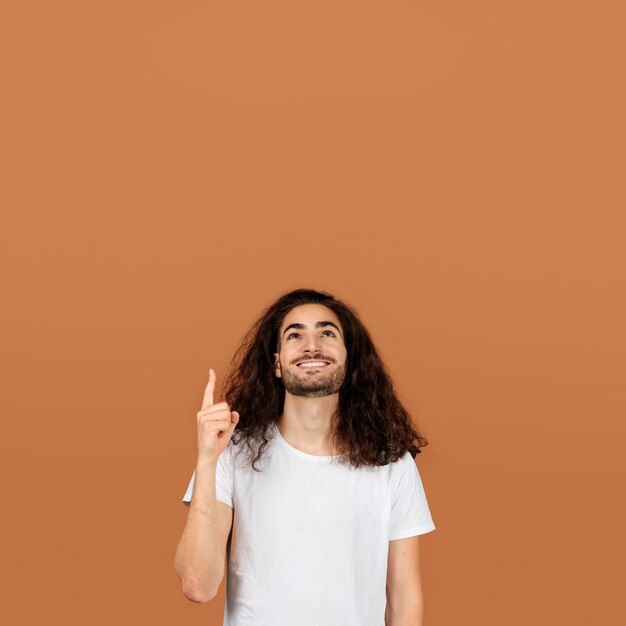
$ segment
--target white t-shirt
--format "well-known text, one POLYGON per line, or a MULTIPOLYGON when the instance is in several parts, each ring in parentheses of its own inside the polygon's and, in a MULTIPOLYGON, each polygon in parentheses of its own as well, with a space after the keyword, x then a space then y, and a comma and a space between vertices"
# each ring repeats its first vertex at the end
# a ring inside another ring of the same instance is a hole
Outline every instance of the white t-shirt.
MULTIPOLYGON (((435 529, 419 473, 410 452, 395 462, 384 466, 360 468, 341 464, 330 456, 311 455, 298 450, 285 441, 274 424, 268 433, 272 438, 264 449, 264 456, 254 464, 261 472, 245 466, 248 450, 242 439, 236 447, 231 440, 219 458, 216 473, 216 495, 218 500, 234 508, 233 525, 230 550, 227 556, 227 582, 223 626, 385 626, 386 582, 389 541, 427 533, 435 529), (234 454, 242 445, 241 454, 234 454)), ((182 501, 191 501, 195 475, 195 469, 182 501)))

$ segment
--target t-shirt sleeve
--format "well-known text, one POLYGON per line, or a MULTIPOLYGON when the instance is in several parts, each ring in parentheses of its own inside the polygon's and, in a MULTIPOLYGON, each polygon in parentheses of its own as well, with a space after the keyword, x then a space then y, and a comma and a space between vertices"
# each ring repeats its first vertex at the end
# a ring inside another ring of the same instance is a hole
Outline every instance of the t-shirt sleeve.
POLYGON ((430 532, 435 529, 427 501, 423 485, 416 465, 411 454, 407 451, 404 457, 398 461, 398 480, 391 508, 389 540, 401 539, 430 532))
MULTIPOLYGON (((230 443, 218 458, 216 472, 216 499, 234 508, 232 494, 232 473, 230 447, 230 443)), ((195 468, 186 491, 182 499, 183 502, 191 502, 196 474, 195 468)))

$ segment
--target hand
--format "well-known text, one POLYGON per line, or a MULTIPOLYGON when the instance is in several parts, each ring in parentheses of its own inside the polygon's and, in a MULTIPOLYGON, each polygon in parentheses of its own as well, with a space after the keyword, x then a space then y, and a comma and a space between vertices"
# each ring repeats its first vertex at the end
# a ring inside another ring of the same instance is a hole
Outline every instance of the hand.
POLYGON ((210 368, 209 381, 205 390, 201 409, 197 414, 198 450, 199 457, 210 462, 215 462, 228 444, 240 417, 239 412, 231 411, 229 405, 225 402, 214 404, 214 393, 216 374, 214 370, 210 368))

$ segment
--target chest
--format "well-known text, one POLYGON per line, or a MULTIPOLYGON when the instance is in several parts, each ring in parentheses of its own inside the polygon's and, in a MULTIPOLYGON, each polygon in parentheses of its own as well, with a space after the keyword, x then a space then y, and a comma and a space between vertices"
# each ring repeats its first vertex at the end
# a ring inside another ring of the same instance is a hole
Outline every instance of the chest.
POLYGON ((355 471, 350 469, 315 466, 281 471, 275 468, 236 479, 234 486, 235 526, 239 541, 268 546, 280 545, 287 550, 301 547, 304 541, 311 549, 327 549, 335 544, 338 548, 349 543, 371 541, 372 537, 385 535, 391 509, 391 495, 384 471, 369 470, 355 471))

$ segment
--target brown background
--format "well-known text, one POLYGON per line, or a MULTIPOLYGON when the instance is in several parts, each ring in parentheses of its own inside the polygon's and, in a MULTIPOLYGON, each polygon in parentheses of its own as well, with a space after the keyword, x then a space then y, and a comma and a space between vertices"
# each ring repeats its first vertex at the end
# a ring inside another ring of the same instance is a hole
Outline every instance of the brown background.
POLYGON ((195 418, 211 366, 221 377, 244 332, 263 308, 286 290, 303 286, 328 290, 357 308, 389 367, 401 398, 431 442, 417 460, 437 528, 421 544, 426 626, 616 625, 624 619, 623 484, 626 233, 624 221, 624 16, 616 3, 496 2, 152 2, 11 2, 4 4, 1 223, 2 354, 3 604, 10 624, 221 624, 224 589, 211 605, 196 605, 183 598, 172 562, 187 510, 180 502, 195 464, 195 418))

